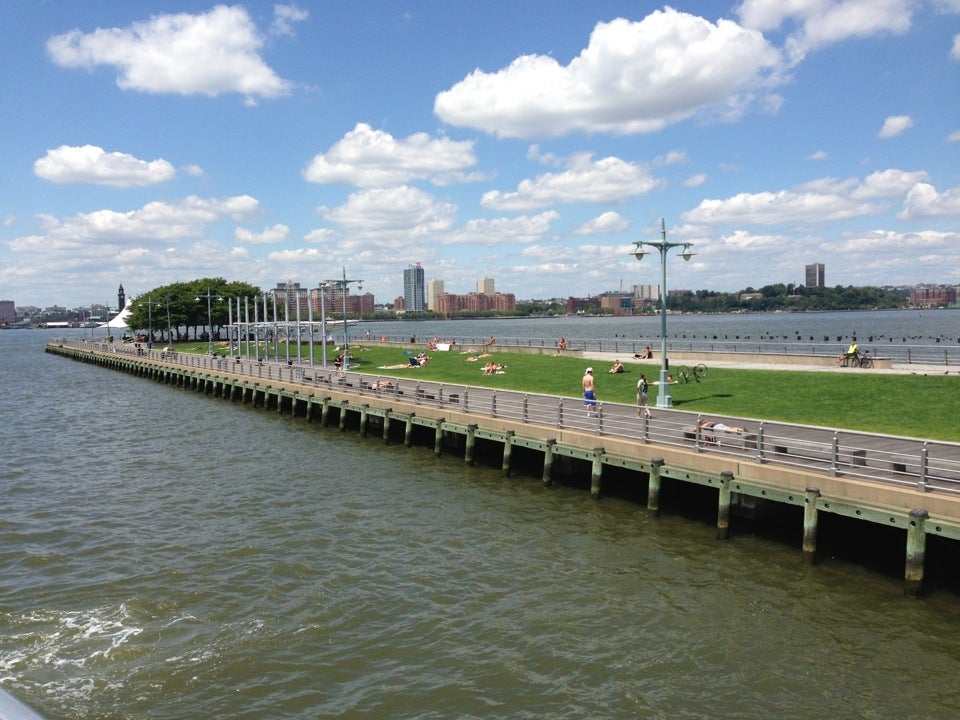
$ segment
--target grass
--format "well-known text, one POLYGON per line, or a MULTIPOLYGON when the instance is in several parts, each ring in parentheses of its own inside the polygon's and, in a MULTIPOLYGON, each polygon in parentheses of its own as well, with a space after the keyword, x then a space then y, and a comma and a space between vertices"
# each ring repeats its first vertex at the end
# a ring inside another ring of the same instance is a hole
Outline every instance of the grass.
MULTIPOLYGON (((695 412, 805 424, 939 440, 960 441, 960 375, 893 375, 854 370, 845 373, 715 368, 710 368, 704 382, 672 385, 671 392, 675 408, 695 412)), ((450 384, 464 384, 580 398, 580 381, 586 366, 593 365, 598 400, 634 404, 636 382, 641 371, 651 382, 659 377, 659 363, 625 362, 626 373, 611 375, 606 372, 611 363, 574 358, 493 351, 492 357, 470 362, 459 352, 433 352, 429 364, 420 368, 389 369, 379 367, 408 363, 409 354, 399 348, 359 343, 351 346, 351 369, 365 373, 416 378, 450 384), (482 365, 490 359, 507 367, 503 375, 482 376, 482 365)), ((180 351, 206 353, 207 343, 186 343, 176 346, 180 351)), ((655 406, 657 389, 650 387, 650 403, 655 406)), ((321 348, 314 346, 316 361, 321 357, 321 348)), ((328 358, 331 362, 335 353, 328 349, 328 358)), ((301 350, 306 362, 308 348, 301 350)), ((280 358, 286 357, 281 343, 280 358)))

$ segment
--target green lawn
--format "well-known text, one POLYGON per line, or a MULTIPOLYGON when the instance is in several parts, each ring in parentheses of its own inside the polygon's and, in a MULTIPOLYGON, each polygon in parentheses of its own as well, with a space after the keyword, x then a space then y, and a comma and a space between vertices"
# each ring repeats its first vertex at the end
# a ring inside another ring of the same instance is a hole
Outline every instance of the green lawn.
MULTIPOLYGON (((855 370, 843 373, 710 368, 704 382, 672 385, 671 392, 675 408, 691 411, 763 419, 960 442, 960 375, 888 375, 855 370)), ((531 355, 496 351, 489 357, 471 363, 459 352, 434 352, 425 368, 380 369, 380 366, 407 364, 409 355, 401 348, 361 344, 351 345, 352 371, 399 376, 453 384, 466 384, 573 397, 580 397, 580 380, 587 365, 594 365, 598 400, 635 403, 635 386, 640 371, 651 381, 659 377, 659 364, 625 362, 627 372, 613 376, 607 373, 610 363, 549 355, 531 355), (481 366, 490 359, 507 367, 502 375, 483 376, 481 366)), ((205 353, 206 342, 177 345, 180 351, 205 353)), ((655 406, 657 389, 650 387, 650 403, 655 406)), ((321 348, 315 347, 315 356, 319 362, 321 348)), ((337 353, 328 350, 329 361, 337 353)), ((279 357, 285 358, 283 345, 279 357)))

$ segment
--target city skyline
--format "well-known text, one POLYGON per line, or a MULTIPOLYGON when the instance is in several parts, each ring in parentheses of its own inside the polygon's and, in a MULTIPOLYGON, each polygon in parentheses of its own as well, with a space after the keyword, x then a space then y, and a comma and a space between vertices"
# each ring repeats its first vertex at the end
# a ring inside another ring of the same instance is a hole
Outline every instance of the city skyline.
POLYGON ((669 261, 667 288, 736 290, 804 279, 795 268, 817 262, 830 267, 830 285, 873 286, 960 282, 960 0, 729 0, 683 0, 658 6, 618 0, 551 4, 464 0, 455 11, 425 0, 394 4, 248 2, 233 6, 193 0, 139 3, 9 3, 2 32, 6 54, 0 81, 8 112, 0 114, 0 297, 30 306, 53 300, 75 307, 109 299, 120 277, 131 295, 195 277, 219 277, 269 287, 280 277, 322 278, 342 266, 380 298, 396 298, 396 268, 420 263, 458 291, 488 275, 521 298, 588 296, 604 289, 658 282, 659 267, 632 257, 633 242, 657 239, 663 217, 669 242, 693 242, 696 254, 689 263, 669 261))

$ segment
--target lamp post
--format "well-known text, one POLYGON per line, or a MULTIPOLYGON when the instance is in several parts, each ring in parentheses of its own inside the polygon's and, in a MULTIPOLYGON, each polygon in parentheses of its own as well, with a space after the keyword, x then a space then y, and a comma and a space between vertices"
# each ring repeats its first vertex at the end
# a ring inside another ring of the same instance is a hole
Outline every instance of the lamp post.
POLYGON ((153 340, 152 329, 152 307, 155 305, 159 306, 159 305, 163 304, 157 301, 147 300, 142 303, 148 307, 148 330, 149 346, 152 347, 153 340))
POLYGON ((173 347, 172 330, 170 310, 170 295, 166 293, 165 297, 166 311, 168 323, 168 333, 167 342, 170 347, 173 347))
POLYGON ((212 299, 222 300, 222 297, 212 294, 208 288, 207 294, 198 296, 194 299, 199 302, 202 299, 206 298, 208 307, 208 355, 213 355, 212 336, 212 299))
POLYGON ((348 332, 347 309, 347 298, 349 283, 358 283, 358 289, 362 289, 362 285, 363 281, 358 279, 347 279, 344 266, 342 269, 342 279, 332 280, 326 282, 329 284, 335 284, 340 287, 343 306, 344 340, 344 360, 342 368, 345 372, 349 370, 349 353, 348 332))
POLYGON ((322 346, 322 367, 327 368, 327 335, 326 333, 325 292, 330 286, 329 282, 324 282, 318 284, 318 289, 320 290, 321 320, 322 346))
POLYGON ((646 241, 636 241, 634 255, 638 261, 642 260, 648 248, 653 248, 659 251, 661 263, 661 365, 656 406, 665 408, 673 406, 668 378, 669 372, 669 364, 667 356, 667 329, 666 316, 667 312, 666 295, 666 260, 668 251, 672 248, 679 247, 683 248, 680 255, 687 262, 693 255, 690 249, 692 243, 671 243, 666 240, 665 223, 661 218, 661 238, 660 242, 646 241))

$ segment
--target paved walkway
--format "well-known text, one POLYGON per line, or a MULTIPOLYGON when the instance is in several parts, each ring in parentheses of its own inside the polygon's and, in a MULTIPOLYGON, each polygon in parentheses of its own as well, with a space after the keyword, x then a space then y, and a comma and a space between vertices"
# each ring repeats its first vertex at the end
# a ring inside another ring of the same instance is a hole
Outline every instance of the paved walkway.
MULTIPOLYGON (((821 366, 817 365, 780 364, 767 362, 761 363, 752 363, 744 361, 713 361, 706 354, 701 361, 709 368, 733 368, 763 370, 779 370, 813 372, 858 373, 874 373, 891 375, 935 375, 960 374, 960 369, 948 367, 944 365, 920 364, 896 364, 890 369, 874 369, 864 370, 836 365, 821 366)), ((637 362, 631 358, 624 358, 622 353, 600 352, 584 352, 583 358, 611 365, 618 358, 628 364, 637 362)), ((689 359, 685 361, 670 363, 674 366, 683 365, 691 366, 695 363, 689 359)), ((659 365, 659 361, 653 360, 647 362, 659 365)), ((604 368, 599 366, 598 371, 604 368)))

